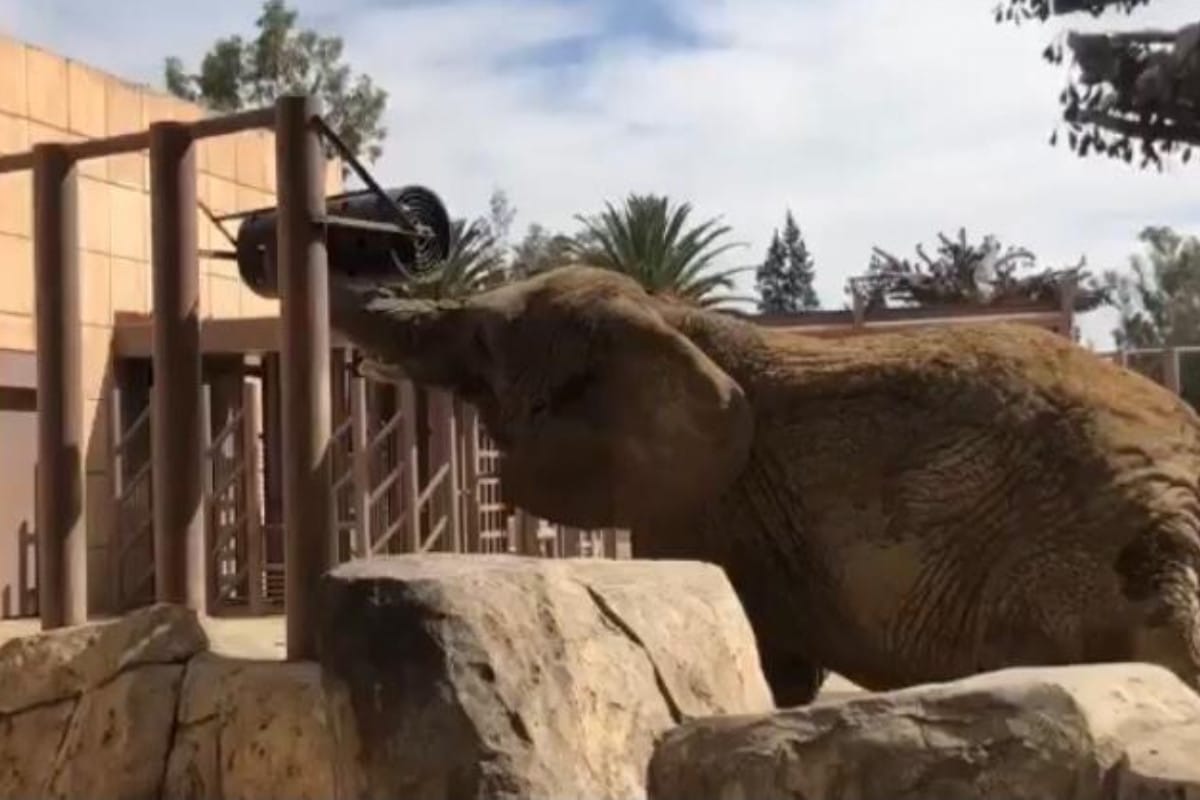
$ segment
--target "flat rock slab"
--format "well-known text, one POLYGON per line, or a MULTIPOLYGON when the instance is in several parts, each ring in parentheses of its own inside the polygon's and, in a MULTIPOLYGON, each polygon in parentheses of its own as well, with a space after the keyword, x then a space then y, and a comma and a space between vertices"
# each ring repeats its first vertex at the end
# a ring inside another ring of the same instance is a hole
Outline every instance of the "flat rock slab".
POLYGON ((1200 698, 1166 669, 1141 663, 1002 670, 957 681, 758 715, 736 715, 689 722, 668 733, 658 745, 648 772, 652 800, 736 799, 741 800, 943 800, 1099 800, 1194 796, 1196 750, 1185 756, 1171 745, 1189 735, 1195 743, 1195 727, 1200 721, 1200 698))
POLYGON ((235 660, 203 653, 189 662, 179 703, 175 737, 166 772, 164 797, 174 800, 266 800, 277 797, 292 800, 326 800, 334 797, 332 742, 318 664, 235 660))
POLYGON ((623 800, 645 797, 645 771, 656 739, 683 719, 720 714, 762 712, 773 708, 750 627, 722 570, 704 563, 542 559, 505 556, 425 555, 370 559, 342 565, 324 577, 319 649, 339 763, 339 798, 497 798, 623 800))
POLYGON ((119 619, 67 628, 6 641, 0 648, 0 798, 88 798, 92 800, 156 800, 160 795, 185 662, 207 644, 195 614, 179 606, 159 605, 139 609, 119 619))
POLYGON ((1200 724, 1194 724, 1164 728, 1135 740, 1127 749, 1118 767, 1114 800, 1200 800, 1200 724))
POLYGON ((91 623, 9 640, 0 645, 0 716, 58 700, 75 697, 113 678, 121 671, 142 665, 181 663, 207 647, 207 639, 195 613, 181 606, 156 604, 133 611, 117 619, 91 623))

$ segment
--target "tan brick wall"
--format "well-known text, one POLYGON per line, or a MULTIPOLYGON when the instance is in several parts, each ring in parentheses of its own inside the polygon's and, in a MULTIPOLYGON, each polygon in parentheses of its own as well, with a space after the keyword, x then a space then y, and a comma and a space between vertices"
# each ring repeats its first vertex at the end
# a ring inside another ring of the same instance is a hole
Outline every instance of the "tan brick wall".
MULTIPOLYGON (((113 322, 115 312, 149 312, 151 294, 149 258, 150 236, 147 156, 143 153, 84 161, 79 166, 79 220, 85 428, 88 432, 88 492, 107 491, 107 395, 113 322)), ((0 36, 0 153, 22 152, 43 141, 71 141, 142 130, 154 121, 168 119, 191 120, 204 116, 202 109, 30 45, 0 36)), ((0 349, 34 351, 31 180, 28 172, 0 176, 0 349)), ((198 195, 217 214, 274 204, 274 137, 265 130, 201 141, 197 147, 198 195)), ((200 310, 203 318, 277 315, 277 303, 259 298, 240 282, 233 262, 203 259, 200 263, 200 310)), ((104 505, 91 496, 88 502, 89 539, 94 548, 105 548, 108 536, 104 505)), ((197 208, 199 248, 228 249, 226 240, 197 208)), ((329 190, 340 189, 340 173, 331 167, 329 190)), ((101 564, 106 560, 96 551, 92 563, 101 564)))

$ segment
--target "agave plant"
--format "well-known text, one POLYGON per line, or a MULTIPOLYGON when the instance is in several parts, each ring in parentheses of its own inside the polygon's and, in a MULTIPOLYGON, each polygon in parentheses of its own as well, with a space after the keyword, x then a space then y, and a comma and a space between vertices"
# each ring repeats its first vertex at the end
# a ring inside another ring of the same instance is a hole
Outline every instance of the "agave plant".
POLYGON ((405 296, 432 299, 445 299, 469 295, 495 285, 504 279, 504 257, 487 222, 481 219, 469 223, 463 219, 457 219, 451 225, 450 247, 446 258, 433 269, 393 288, 405 296))
POLYGON ((719 268, 714 264, 721 255, 741 244, 736 242, 721 242, 732 230, 715 218, 690 227, 688 223, 693 209, 689 203, 674 205, 664 196, 631 194, 620 209, 607 202, 604 211, 596 216, 576 216, 584 229, 573 239, 572 254, 574 260, 628 274, 651 293, 671 295, 709 308, 733 302, 753 302, 753 298, 719 294, 718 290, 731 291, 734 287, 733 275, 753 267, 719 268))

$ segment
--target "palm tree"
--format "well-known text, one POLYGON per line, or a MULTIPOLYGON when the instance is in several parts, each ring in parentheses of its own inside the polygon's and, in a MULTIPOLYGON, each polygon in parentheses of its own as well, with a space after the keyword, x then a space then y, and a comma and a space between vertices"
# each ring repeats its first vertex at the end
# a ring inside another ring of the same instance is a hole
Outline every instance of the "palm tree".
POLYGON ((667 294, 708 308, 736 301, 752 302, 751 298, 716 294, 718 289, 733 290, 735 274, 752 268, 715 268, 716 259, 741 243, 719 243, 732 230, 715 218, 689 228, 688 220, 693 208, 687 203, 674 205, 664 196, 631 194, 620 209, 607 202, 605 211, 594 217, 579 216, 575 217, 584 227, 572 243, 572 256, 576 261, 624 273, 634 278, 651 293, 667 294))
POLYGON ((451 226, 450 246, 446 259, 425 274, 416 276, 397 287, 404 296, 432 299, 446 299, 469 295, 496 285, 504 279, 504 257, 487 222, 481 219, 468 223, 463 219, 456 219, 451 226))

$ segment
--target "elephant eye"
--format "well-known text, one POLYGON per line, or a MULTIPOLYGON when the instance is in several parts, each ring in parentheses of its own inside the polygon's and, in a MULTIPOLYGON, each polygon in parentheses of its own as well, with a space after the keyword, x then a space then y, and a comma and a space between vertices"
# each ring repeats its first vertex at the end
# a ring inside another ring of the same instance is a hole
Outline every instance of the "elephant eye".
POLYGON ((593 384, 595 377, 591 372, 575 373, 556 388, 551 399, 551 404, 558 409, 577 401, 583 397, 593 384))
POLYGON ((545 414, 549 408, 549 402, 544 398, 538 398, 531 403, 529 410, 531 416, 536 418, 545 414))

